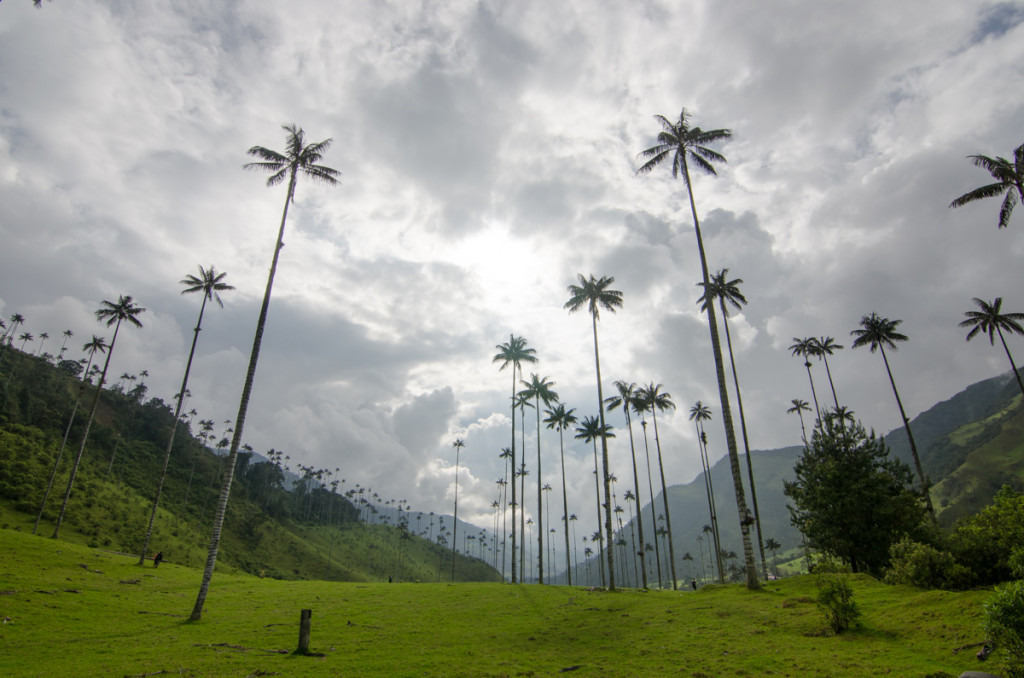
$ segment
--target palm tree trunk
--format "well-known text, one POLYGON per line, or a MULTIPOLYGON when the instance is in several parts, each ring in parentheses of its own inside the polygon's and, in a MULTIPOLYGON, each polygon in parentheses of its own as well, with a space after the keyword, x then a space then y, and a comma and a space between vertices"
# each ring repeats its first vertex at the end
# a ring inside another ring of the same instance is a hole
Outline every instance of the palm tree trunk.
POLYGON ((544 541, 545 535, 542 510, 542 477, 541 472, 540 411, 540 406, 539 395, 535 399, 535 404, 537 424, 537 481, 538 513, 538 584, 543 584, 544 541))
POLYGON ((629 403, 623 400, 623 410, 625 414, 627 423, 627 428, 630 439, 631 457, 634 480, 634 486, 635 500, 637 507, 637 518, 635 524, 637 527, 638 537, 641 545, 638 553, 640 560, 642 579, 642 586, 644 590, 648 588, 645 553, 643 548, 644 540, 644 536, 642 522, 640 518, 640 512, 642 505, 640 497, 638 476, 634 440, 632 435, 631 422, 628 409, 629 403))
MULTIPOLYGON (((657 529, 655 505, 656 496, 653 491, 652 467, 650 461, 646 422, 642 420, 645 443, 645 457, 648 471, 649 489, 651 500, 651 506, 652 532, 655 551, 655 560, 657 567, 658 586, 661 588, 663 584, 663 578, 661 569, 660 550, 657 537, 657 529)), ((640 520, 642 523, 642 507, 639 511, 640 520)), ((646 550, 646 543, 641 549, 646 550)))
POLYGON ((601 505, 600 474, 597 447, 597 441, 594 437, 593 442, 595 470, 594 474, 595 482, 596 512, 598 531, 599 559, 600 571, 602 586, 606 585, 605 570, 603 556, 603 545, 605 541, 601 521, 601 505))
POLYGON ((512 544, 511 557, 511 584, 517 584, 516 558, 517 541, 516 538, 516 515, 517 503, 515 450, 516 446, 515 427, 515 412, 516 408, 515 397, 516 375, 516 365, 513 363, 512 376, 512 395, 511 399, 512 407, 512 434, 511 457, 512 479, 511 483, 512 487, 512 523, 511 540, 512 544))
POLYGON ((821 417, 821 413, 817 398, 812 376, 811 373, 811 364, 805 355, 805 367, 807 370, 808 375, 812 392, 812 397, 815 403, 816 420, 820 421, 821 417))
POLYGON ((1019 386, 1024 395, 1024 383, 1021 378, 1020 374, 1014 363, 1012 356, 1009 351, 1003 335, 1000 328, 997 325, 997 331, 1004 349, 1009 360, 1013 371, 1019 386))
POLYGON ((567 580, 567 585, 572 587, 572 565, 569 534, 569 514, 567 508, 567 495, 566 478, 564 462, 564 451, 563 428, 559 425, 560 443, 561 453, 560 451, 562 478, 563 500, 563 521, 565 540, 567 564, 566 570, 567 580))
MULTIPOLYGON (((48 482, 33 529, 32 535, 35 535, 37 530, 57 472, 61 461, 62 457, 75 417, 81 398, 81 392, 78 399, 77 399, 68 422, 65 433, 48 482)), ((84 389, 84 385, 80 388, 84 389)))
MULTIPOLYGON (((760 588, 755 566, 749 532, 750 521, 744 493, 730 406, 725 377, 714 304, 708 304, 708 319, 715 364, 728 451, 735 492, 742 538, 747 588, 753 590, 760 588)), ((687 164, 683 155, 683 168, 696 235, 702 270, 702 278, 705 290, 710 289, 710 282, 706 258, 687 164)))
POLYGON ((833 380, 831 376, 830 369, 828 363, 826 354, 822 353, 822 359, 826 367, 826 371, 830 386, 833 396, 836 409, 838 410, 840 406, 839 405, 833 380))
POLYGON ((458 498, 458 484, 459 456, 460 448, 456 446, 457 458, 455 482, 455 496, 453 522, 452 566, 451 571, 451 582, 455 581, 456 548, 457 542, 457 520, 458 498))
POLYGON ((674 540, 672 532, 669 506, 667 494, 667 487, 664 474, 656 414, 656 406, 652 405, 652 418, 654 425, 660 477, 663 490, 663 501, 665 513, 667 535, 668 537, 670 571, 672 578, 672 589, 677 591, 677 580, 675 564, 674 547, 674 540))
POLYGON ((706 490, 709 506, 709 515, 712 544, 708 547, 714 546, 714 560, 711 559, 711 553, 708 553, 713 572, 717 567, 719 583, 724 584, 724 571, 721 558, 722 550, 717 518, 717 505, 713 491, 713 482, 711 476, 710 462, 707 447, 704 441, 703 429, 699 430, 700 449, 705 478, 706 490))
POLYGON ((214 519, 207 559, 200 588, 190 618, 193 622, 200 620, 216 562, 221 534, 243 430, 252 389, 275 276, 280 252, 283 246, 283 238, 289 205, 294 195, 296 179, 296 168, 292 167, 287 194, 261 309, 257 324, 248 367, 234 428, 233 436, 214 519))
POLYGON ((752 458, 745 420, 745 416, 732 345, 727 314, 723 298, 719 297, 720 306, 723 313, 723 323, 725 328, 731 367, 737 399, 737 405, 740 415, 741 430, 746 458, 751 497, 763 576, 766 582, 768 578, 768 572, 764 549, 754 475, 752 467, 752 458))
POLYGON ((915 467, 921 486, 921 490, 924 496, 927 510, 933 521, 935 520, 935 514, 930 495, 930 489, 923 471, 915 441, 912 432, 909 419, 907 417, 900 397, 894 381, 884 348, 880 343, 879 346, 887 372, 908 438, 915 467))
POLYGON ((592 312, 592 321, 598 393, 599 419, 601 430, 604 497, 605 495, 605 532, 608 543, 606 548, 608 571, 608 591, 615 591, 614 548, 611 542, 613 533, 612 528, 612 515, 610 483, 610 465, 605 424, 603 390, 601 379, 597 330, 596 325, 597 316, 592 312))

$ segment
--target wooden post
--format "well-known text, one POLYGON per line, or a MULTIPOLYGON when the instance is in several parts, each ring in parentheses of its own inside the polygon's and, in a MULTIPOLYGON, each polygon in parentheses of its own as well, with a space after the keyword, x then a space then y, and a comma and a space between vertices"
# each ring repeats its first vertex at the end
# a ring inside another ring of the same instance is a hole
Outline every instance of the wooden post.
POLYGON ((309 609, 302 609, 300 616, 300 626, 298 647, 295 653, 302 654, 308 654, 311 628, 311 617, 312 611, 309 609))

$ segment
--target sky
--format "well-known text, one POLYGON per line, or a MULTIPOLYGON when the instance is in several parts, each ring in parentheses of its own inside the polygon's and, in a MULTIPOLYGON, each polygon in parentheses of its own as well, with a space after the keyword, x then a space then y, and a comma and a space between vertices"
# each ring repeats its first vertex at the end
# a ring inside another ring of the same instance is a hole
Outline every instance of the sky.
MULTIPOLYGON (((889 360, 910 417, 1009 366, 999 349, 957 327, 974 298, 1003 297, 1006 311, 1024 311, 1024 207, 999 231, 997 198, 950 210, 951 200, 991 180, 967 155, 1010 156, 1024 140, 1024 2, 977 2, 608 1, 198 1, 166 3, 88 0, 0 2, 0 317, 21 313, 35 339, 25 349, 57 353, 65 329, 73 330, 69 358, 93 335, 110 335, 93 316, 101 301, 129 294, 145 309, 142 329, 123 328, 110 366, 112 374, 148 372, 149 395, 170 402, 180 382, 201 300, 178 284, 201 265, 227 273, 223 309, 208 306, 190 381, 190 406, 222 428, 235 416, 286 190, 242 169, 254 144, 283 151, 286 123, 301 126, 309 141, 333 140, 322 163, 343 173, 336 188, 301 180, 291 208, 243 440, 258 451, 283 450, 298 464, 340 470, 338 476, 423 511, 452 512, 456 439, 461 439, 459 517, 488 528, 503 466, 498 454, 511 443, 509 400, 513 377, 491 359, 511 334, 525 337, 540 361, 525 368, 553 381, 561 400, 581 417, 598 413, 589 317, 563 309, 577 275, 613 276, 625 302, 617 313, 602 312, 598 326, 605 394, 616 380, 662 384, 679 408, 658 418, 668 484, 690 482, 701 470, 689 408, 699 399, 713 408, 708 440, 714 460, 726 454, 708 328, 696 304, 700 267, 685 186, 665 167, 637 177, 638 153, 656 143, 656 113, 675 120, 684 106, 703 129, 731 129, 716 176, 695 176, 693 186, 710 268, 740 279, 749 305, 729 318, 752 449, 770 449, 799 443, 799 422, 786 411, 794 398, 813 400, 802 360, 789 355, 794 337, 831 336, 846 347, 829 360, 838 398, 869 427, 885 433, 901 422, 879 354, 850 349, 850 332, 871 311, 898 320, 909 339, 889 360)), ((564 441, 570 511, 593 531, 593 450, 570 436, 564 441)), ((558 435, 541 432, 543 482, 560 487, 558 435)), ((536 501, 536 422, 527 411, 528 510, 536 501)), ((629 479, 627 436, 620 430, 610 446, 613 472, 629 479)), ((819 399, 831 399, 822 364, 812 367, 819 399)), ((607 421, 623 429, 618 410, 607 421)))

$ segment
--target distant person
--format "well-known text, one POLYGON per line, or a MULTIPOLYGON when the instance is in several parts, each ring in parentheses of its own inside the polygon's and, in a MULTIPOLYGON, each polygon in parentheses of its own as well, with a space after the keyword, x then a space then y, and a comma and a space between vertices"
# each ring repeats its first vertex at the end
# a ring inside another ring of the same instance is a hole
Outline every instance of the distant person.
POLYGON ((157 552, 153 559, 154 561, 154 566, 155 568, 159 566, 163 559, 163 555, 162 552, 157 552))
POLYGON ((691 579, 691 587, 693 591, 696 591, 697 589, 697 584, 694 577, 694 579, 691 579))

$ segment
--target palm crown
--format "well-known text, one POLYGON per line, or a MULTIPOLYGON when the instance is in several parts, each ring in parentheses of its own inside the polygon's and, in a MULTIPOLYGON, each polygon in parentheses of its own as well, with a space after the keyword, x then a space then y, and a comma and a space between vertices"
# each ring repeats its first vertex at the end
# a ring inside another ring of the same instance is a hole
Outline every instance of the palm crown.
POLYGON ((856 348, 864 346, 870 346, 870 351, 874 352, 878 349, 887 347, 893 350, 898 348, 895 342, 907 341, 908 337, 896 331, 902 320, 892 320, 880 316, 873 312, 863 317, 860 322, 862 328, 851 331, 851 335, 856 337, 851 347, 856 348))
MULTIPOLYGON (((268 187, 274 186, 282 182, 287 178, 293 183, 297 174, 301 174, 311 179, 335 186, 341 173, 337 170, 318 164, 332 143, 332 138, 306 145, 303 130, 293 124, 281 126, 287 133, 286 152, 282 153, 260 146, 253 146, 247 151, 248 155, 258 158, 261 161, 244 164, 243 169, 267 171, 272 173, 266 182, 268 187)), ((289 199, 294 201, 293 184, 289 192, 289 199)))
POLYGON ((136 306, 131 296, 122 295, 117 303, 111 302, 105 300, 101 302, 101 308, 94 313, 99 321, 105 321, 107 326, 109 327, 122 321, 126 321, 137 327, 142 327, 142 323, 135 317, 145 311, 146 309, 136 306))
POLYGON ((992 346, 997 332, 1001 336, 1004 331, 1009 334, 1024 334, 1024 328, 1021 324, 1024 320, 1024 313, 1001 313, 1002 297, 998 297, 990 303, 976 297, 972 301, 982 310, 965 312, 966 319, 960 323, 960 327, 973 327, 966 337, 968 341, 981 332, 985 332, 989 335, 992 346))
POLYGON ((186 287, 180 293, 185 294, 197 292, 202 292, 206 300, 213 300, 223 309, 223 303, 219 296, 218 292, 236 289, 223 281, 227 273, 217 273, 213 266, 205 270, 200 264, 198 277, 190 274, 178 282, 186 287))
POLYGON ((706 311, 708 303, 720 298, 723 312, 728 315, 727 303, 739 311, 747 302, 739 287, 744 281, 738 278, 730 281, 726 280, 729 269, 724 269, 710 276, 708 284, 701 282, 696 284, 704 289, 704 293, 698 300, 702 311, 706 311))
POLYGON ((691 116, 683 107, 678 121, 673 122, 660 115, 654 116, 662 127, 662 131, 658 134, 656 145, 641 152, 638 157, 646 161, 636 172, 645 175, 670 158, 673 178, 681 176, 688 187, 690 182, 688 167, 688 161, 705 173, 713 175, 717 174, 712 163, 726 161, 725 157, 705 145, 731 138, 731 131, 727 129, 703 130, 699 127, 691 127, 691 116))
POLYGON ((581 310, 585 306, 595 319, 599 319, 599 312, 602 307, 614 313, 622 304, 622 291, 607 289, 615 280, 614 276, 602 276, 599 280, 592 274, 587 278, 578 273, 579 285, 571 284, 567 287, 571 297, 563 306, 571 313, 581 310))
POLYGON ((1024 202, 1024 143, 1015 149, 1013 162, 1001 157, 992 158, 982 155, 969 156, 975 165, 988 171, 996 181, 973 190, 954 200, 948 207, 959 207, 978 200, 998 196, 1005 193, 999 216, 999 228, 1007 227, 1013 210, 1019 200, 1024 202))

